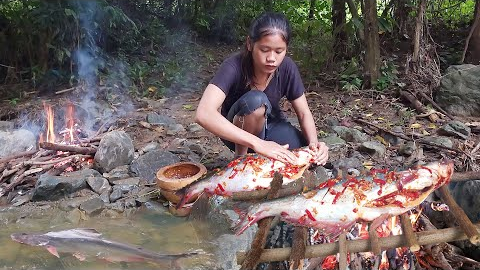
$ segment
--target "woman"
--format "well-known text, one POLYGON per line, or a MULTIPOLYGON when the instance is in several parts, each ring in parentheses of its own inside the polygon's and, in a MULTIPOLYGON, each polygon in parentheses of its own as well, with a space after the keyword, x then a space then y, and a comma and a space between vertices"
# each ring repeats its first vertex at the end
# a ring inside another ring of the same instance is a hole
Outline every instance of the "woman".
POLYGON ((312 114, 308 106, 304 92, 304 87, 297 66, 286 54, 291 32, 288 21, 283 14, 268 12, 262 14, 252 22, 244 51, 231 56, 224 61, 214 77, 206 88, 196 111, 196 122, 209 131, 223 139, 224 143, 238 156, 245 155, 249 148, 262 155, 284 162, 296 164, 296 156, 288 149, 293 149, 308 145, 316 154, 315 160, 317 164, 324 165, 328 158, 328 148, 323 142, 319 142, 312 114), (279 102, 282 97, 286 97, 294 109, 300 124, 301 132, 290 124, 283 115, 280 109, 279 102))

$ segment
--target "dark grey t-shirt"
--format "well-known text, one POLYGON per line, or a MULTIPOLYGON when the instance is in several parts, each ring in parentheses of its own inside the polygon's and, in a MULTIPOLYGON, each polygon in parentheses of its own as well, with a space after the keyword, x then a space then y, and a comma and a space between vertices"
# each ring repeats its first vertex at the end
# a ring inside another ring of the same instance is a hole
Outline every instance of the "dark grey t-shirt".
MULTIPOLYGON (((285 97, 290 101, 297 99, 304 93, 305 89, 299 73, 298 68, 291 58, 286 56, 281 64, 277 69, 274 76, 271 80, 264 92, 268 98, 272 106, 272 115, 269 116, 270 121, 284 118, 279 106, 280 98, 285 97)), ((215 75, 210 82, 218 87, 226 94, 226 98, 222 106, 221 114, 226 116, 232 105, 244 94, 250 90, 244 83, 241 68, 241 53, 235 53, 224 61, 215 75)))

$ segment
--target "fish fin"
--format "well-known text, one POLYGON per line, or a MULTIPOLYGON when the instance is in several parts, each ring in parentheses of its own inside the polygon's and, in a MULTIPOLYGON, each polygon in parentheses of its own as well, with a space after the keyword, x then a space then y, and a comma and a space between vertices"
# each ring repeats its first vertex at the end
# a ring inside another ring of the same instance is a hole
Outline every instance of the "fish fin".
POLYGON ((58 258, 60 258, 60 257, 56 248, 57 247, 51 246, 47 246, 46 248, 49 252, 50 253, 58 258))
POLYGON ((92 228, 77 228, 79 229, 75 229, 75 231, 81 234, 83 234, 87 236, 94 237, 100 237, 102 234, 96 230, 92 228))
POLYGON ((211 209, 208 196, 205 192, 201 195, 200 195, 193 205, 189 217, 188 215, 188 220, 206 220, 208 214, 211 209))
POLYGON ((73 253, 72 255, 80 261, 84 261, 86 260, 86 256, 84 254, 77 252, 73 253))
POLYGON ((176 209, 178 209, 184 206, 190 200, 191 194, 189 194, 188 189, 188 187, 185 187, 175 192, 175 194, 179 197, 181 197, 181 199, 176 205, 176 209))

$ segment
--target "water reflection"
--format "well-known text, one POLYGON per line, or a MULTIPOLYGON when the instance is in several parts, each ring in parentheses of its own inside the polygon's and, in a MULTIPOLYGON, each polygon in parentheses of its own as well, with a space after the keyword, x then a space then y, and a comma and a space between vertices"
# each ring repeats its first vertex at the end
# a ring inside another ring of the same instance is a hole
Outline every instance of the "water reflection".
POLYGON ((47 207, 43 209, 39 208, 29 212, 22 212, 5 208, 0 210, 0 260, 0 269, 36 269, 40 270, 63 269, 67 270, 84 269, 171 269, 169 265, 161 265, 143 262, 127 263, 113 263, 97 260, 81 262, 69 254, 60 253, 60 259, 50 254, 44 247, 34 247, 17 243, 11 240, 10 235, 17 232, 42 233, 78 228, 93 228, 102 234, 105 239, 116 241, 133 245, 137 245, 149 250, 163 254, 180 253, 201 249, 206 253, 188 258, 180 259, 179 264, 182 269, 215 269, 215 239, 221 234, 226 232, 207 222, 190 221, 185 218, 174 217, 167 212, 160 208, 147 208, 143 207, 127 217, 120 217, 114 218, 97 216, 80 221, 79 224, 73 224, 66 218, 67 213, 54 208, 47 207))

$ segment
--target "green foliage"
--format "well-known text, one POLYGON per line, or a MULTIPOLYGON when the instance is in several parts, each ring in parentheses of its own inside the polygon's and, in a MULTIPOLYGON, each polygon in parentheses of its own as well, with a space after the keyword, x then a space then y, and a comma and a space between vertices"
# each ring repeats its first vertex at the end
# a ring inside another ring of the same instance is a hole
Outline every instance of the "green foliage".
POLYGON ((380 69, 380 76, 377 80, 375 84, 375 88, 381 91, 385 90, 390 86, 396 83, 397 77, 398 72, 397 67, 393 61, 383 61, 382 65, 380 69))
POLYGON ((344 62, 342 71, 340 75, 340 86, 342 90, 349 92, 356 91, 362 88, 363 80, 361 77, 360 71, 363 69, 356 58, 353 58, 344 62))

